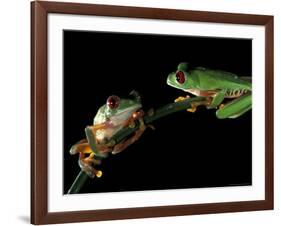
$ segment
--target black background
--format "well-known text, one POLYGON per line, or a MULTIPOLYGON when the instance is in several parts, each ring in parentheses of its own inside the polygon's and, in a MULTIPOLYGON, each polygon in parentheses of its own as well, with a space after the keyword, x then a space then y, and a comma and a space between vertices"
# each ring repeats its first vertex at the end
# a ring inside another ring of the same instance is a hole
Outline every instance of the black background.
MULTIPOLYGON (((171 102, 180 95, 186 95, 183 91, 171 87, 166 84, 167 75, 176 69, 179 62, 189 62, 192 67, 200 66, 228 71, 243 76, 251 76, 252 64, 252 41, 239 39, 204 38, 181 36, 144 35, 134 34, 69 31, 64 31, 64 151, 64 194, 68 190, 80 170, 77 162, 78 156, 70 156, 69 151, 70 147, 85 136, 84 129, 87 125, 91 125, 94 117, 99 107, 104 104, 108 96, 113 94, 123 97, 128 97, 129 92, 135 88, 143 97, 142 101, 144 110, 156 108, 171 102)), ((102 177, 87 181, 80 193, 125 191, 223 186, 250 185, 252 176, 252 156, 251 111, 237 119, 230 119, 220 120, 216 118, 215 111, 199 108, 196 113, 179 112, 154 122, 155 131, 148 129, 138 141, 121 153, 111 156, 104 160, 100 168, 104 172, 102 177)))

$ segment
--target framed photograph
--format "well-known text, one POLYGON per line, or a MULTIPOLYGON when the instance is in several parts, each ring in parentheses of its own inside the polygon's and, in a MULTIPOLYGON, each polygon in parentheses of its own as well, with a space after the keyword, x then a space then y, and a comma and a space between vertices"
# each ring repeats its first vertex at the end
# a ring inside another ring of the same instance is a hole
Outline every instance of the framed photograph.
POLYGON ((136 218, 262 210, 273 210, 273 16, 223 13, 166 9, 35 1, 31 3, 31 113, 32 145, 31 156, 31 224, 43 224, 136 218))

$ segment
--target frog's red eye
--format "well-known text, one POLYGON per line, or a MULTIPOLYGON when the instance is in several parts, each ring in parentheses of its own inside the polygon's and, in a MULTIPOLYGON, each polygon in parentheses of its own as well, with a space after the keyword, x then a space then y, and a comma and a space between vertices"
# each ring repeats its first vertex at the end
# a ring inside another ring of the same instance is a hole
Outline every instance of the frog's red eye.
POLYGON ((183 84, 185 81, 185 77, 184 72, 180 71, 179 70, 176 74, 176 79, 178 83, 183 84))
POLYGON ((120 102, 120 98, 117 96, 113 95, 109 97, 108 97, 107 101, 107 105, 110 109, 114 109, 118 107, 120 102))

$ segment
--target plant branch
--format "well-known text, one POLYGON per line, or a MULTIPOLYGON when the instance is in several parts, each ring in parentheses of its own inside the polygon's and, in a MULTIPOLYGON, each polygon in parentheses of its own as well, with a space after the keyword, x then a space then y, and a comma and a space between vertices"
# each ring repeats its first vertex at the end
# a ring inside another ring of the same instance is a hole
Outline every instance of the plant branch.
POLYGON ((68 191, 68 194, 74 194, 79 193, 79 192, 84 184, 87 180, 88 179, 88 175, 84 172, 81 170, 77 176, 75 180, 72 185, 68 191))
MULTIPOLYGON (((197 106, 206 104, 206 98, 202 97, 196 97, 192 98, 186 99, 185 100, 168 104, 164 106, 159 108, 153 112, 153 114, 144 116, 144 120, 145 124, 149 124, 155 121, 156 120, 176 112, 180 111, 185 110, 192 107, 192 103, 196 104, 197 106)), ((120 142, 139 128, 139 125, 137 125, 133 128, 128 127, 124 128, 118 132, 111 138, 111 142, 115 144, 117 144, 120 142)))

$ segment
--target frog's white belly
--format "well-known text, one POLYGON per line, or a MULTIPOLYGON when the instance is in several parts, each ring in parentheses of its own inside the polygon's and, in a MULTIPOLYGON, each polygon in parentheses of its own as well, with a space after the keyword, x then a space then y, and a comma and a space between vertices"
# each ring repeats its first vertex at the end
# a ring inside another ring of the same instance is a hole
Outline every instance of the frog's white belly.
MULTIPOLYGON (((196 96, 209 97, 213 97, 220 91, 218 90, 208 90, 190 89, 186 89, 185 91, 190 93, 196 96)), ((228 98, 235 98, 239 97, 244 94, 250 91, 246 89, 234 89, 232 90, 226 90, 225 97, 228 98)))
POLYGON ((108 139, 110 138, 116 133, 124 127, 124 123, 128 118, 128 116, 124 117, 124 115, 122 115, 118 116, 120 117, 116 116, 111 117, 110 121, 106 122, 107 121, 97 122, 94 125, 101 123, 107 123, 106 127, 101 129, 98 129, 96 132, 96 139, 100 141, 101 141, 104 139, 108 139))
POLYGON ((205 96, 203 97, 213 96, 218 92, 214 90, 205 90, 205 91, 197 89, 186 89, 185 91, 190 93, 196 96, 205 96))
POLYGON ((133 113, 138 110, 142 106, 140 105, 136 105, 127 108, 123 111, 121 111, 111 116, 109 117, 111 118, 106 118, 105 114, 100 114, 98 113, 94 119, 94 125, 102 124, 106 124, 105 128, 99 129, 96 132, 96 139, 101 142, 105 139, 109 139, 120 130, 125 126, 127 120, 131 118, 133 113))
POLYGON ((109 139, 121 129, 123 128, 123 125, 118 125, 120 126, 116 126, 104 129, 100 129, 96 131, 96 140, 100 141, 100 142, 104 140, 105 139, 109 139))

